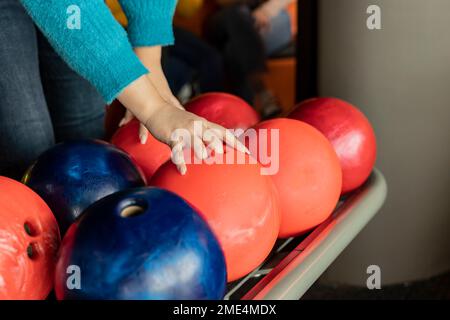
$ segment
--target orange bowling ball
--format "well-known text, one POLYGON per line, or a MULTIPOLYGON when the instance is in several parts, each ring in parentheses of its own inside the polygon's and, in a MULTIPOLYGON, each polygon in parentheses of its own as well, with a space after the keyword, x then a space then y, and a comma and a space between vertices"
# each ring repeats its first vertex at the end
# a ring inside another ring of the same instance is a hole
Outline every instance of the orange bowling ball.
POLYGON ((344 194, 354 190, 359 187, 366 181, 373 169, 376 159, 377 150, 375 133, 369 121, 362 112, 348 102, 335 98, 317 98, 307 100, 299 104, 295 110, 289 116, 289 118, 296 119, 307 123, 313 126, 324 134, 329 140, 333 146, 340 160, 343 175, 342 192, 344 194))
POLYGON ((54 272, 57 251, 60 241, 60 236, 57 222, 50 209, 40 197, 23 184, 4 177, 0 177, 0 300, 29 300, 46 299, 53 286, 54 272))
POLYGON ((213 156, 214 164, 204 161, 199 164, 187 164, 187 173, 183 176, 178 173, 174 164, 170 161, 163 165, 152 178, 149 184, 167 189, 178 194, 198 209, 215 233, 224 251, 227 267, 228 281, 236 280, 246 275, 261 264, 271 251, 278 235, 279 225, 279 216, 277 196, 276 190, 270 177, 261 175, 261 167, 254 158, 226 147, 225 156, 234 155, 234 161, 224 161, 221 165, 215 161, 223 156, 219 155, 213 156), (241 162, 236 159, 246 160, 241 162))
POLYGON ((257 158, 266 167, 271 166, 279 169, 271 175, 279 194, 281 221, 279 236, 285 238, 302 234, 317 226, 329 217, 333 211, 339 199, 342 180, 341 170, 339 160, 330 142, 315 128, 303 122, 295 120, 281 118, 266 121, 257 125, 245 134, 251 138, 246 142, 253 155, 258 151, 257 158), (270 164, 264 157, 266 147, 272 159, 270 164), (256 140, 260 144, 254 149, 255 144, 249 144, 256 140), (278 165, 274 165, 277 161, 278 165))
POLYGON ((140 167, 148 182, 158 168, 171 157, 171 152, 170 147, 154 138, 149 132, 146 144, 141 144, 139 137, 139 128, 140 124, 138 120, 135 119, 126 125, 118 129, 112 138, 111 143, 128 153, 136 165, 140 167))

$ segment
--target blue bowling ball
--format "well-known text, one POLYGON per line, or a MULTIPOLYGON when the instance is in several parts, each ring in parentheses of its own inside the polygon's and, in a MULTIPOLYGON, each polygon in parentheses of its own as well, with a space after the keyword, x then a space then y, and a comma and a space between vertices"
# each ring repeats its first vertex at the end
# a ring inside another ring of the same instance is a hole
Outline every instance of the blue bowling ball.
POLYGON ((78 140, 59 144, 43 153, 24 175, 23 182, 41 196, 51 209, 58 221, 62 235, 69 226, 88 206, 106 196, 116 192, 145 185, 144 179, 128 155, 108 143, 91 140, 78 140))
POLYGON ((147 187, 116 193, 101 200, 88 208, 77 222, 70 227, 62 243, 55 274, 55 291, 58 299, 132 300, 167 299, 222 299, 226 286, 226 269, 224 256, 218 241, 209 227, 196 210, 180 197, 168 191, 152 187, 147 187))

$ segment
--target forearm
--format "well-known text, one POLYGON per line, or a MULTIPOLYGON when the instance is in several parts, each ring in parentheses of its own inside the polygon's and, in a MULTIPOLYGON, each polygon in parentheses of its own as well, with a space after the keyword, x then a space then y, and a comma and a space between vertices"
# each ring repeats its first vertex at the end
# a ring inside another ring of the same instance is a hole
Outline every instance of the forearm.
POLYGON ((148 72, 134 53, 124 30, 115 20, 102 0, 20 0, 35 22, 49 40, 52 45, 61 56, 74 70, 87 79, 97 88, 107 102, 112 101, 127 85, 148 72), (68 8, 74 5, 80 8, 80 28, 71 29, 67 26, 67 22, 71 15, 67 13, 68 8))
POLYGON ((162 47, 160 46, 154 46, 150 47, 138 47, 134 49, 134 50, 136 54, 140 60, 147 68, 152 69, 156 67, 160 67, 161 65, 162 51, 162 47))
POLYGON ((145 123, 159 110, 167 105, 165 102, 156 90, 147 76, 142 76, 133 82, 123 90, 123 91, 118 97, 118 99, 140 122, 145 123))
POLYGON ((171 102, 173 98, 173 95, 166 78, 161 64, 162 49, 159 45, 154 47, 145 47, 135 48, 136 54, 144 65, 146 67, 151 71, 147 76, 158 91, 162 98, 168 102, 171 102))

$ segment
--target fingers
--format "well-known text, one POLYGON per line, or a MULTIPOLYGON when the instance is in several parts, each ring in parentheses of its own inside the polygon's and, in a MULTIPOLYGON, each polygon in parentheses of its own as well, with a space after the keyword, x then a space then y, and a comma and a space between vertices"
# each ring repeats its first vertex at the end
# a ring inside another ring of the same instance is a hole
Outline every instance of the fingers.
POLYGON ((128 110, 127 109, 125 115, 122 119, 119 124, 119 127, 121 127, 125 125, 131 121, 134 117, 134 115, 128 110))
POLYGON ((145 125, 141 123, 139 129, 139 139, 141 144, 146 144, 146 143, 148 139, 149 132, 145 125))
POLYGON ((189 138, 179 139, 175 140, 171 143, 172 151, 172 162, 176 165, 177 169, 182 175, 186 174, 187 170, 185 155, 183 151, 184 148, 188 148, 193 149, 196 158, 203 160, 208 158, 208 151, 205 142, 207 140, 212 141, 212 146, 214 146, 214 150, 219 153, 223 153, 223 144, 221 141, 220 137, 215 135, 214 130, 210 129, 209 136, 205 138, 206 134, 202 136, 196 131, 195 126, 199 126, 206 129, 206 123, 208 123, 204 120, 193 125, 193 127, 188 129, 190 133, 189 138))
POLYGON ((221 133, 221 140, 223 141, 229 146, 241 152, 248 154, 250 154, 249 150, 248 150, 242 142, 238 140, 238 138, 233 135, 230 131, 218 125, 213 123, 209 123, 208 125, 210 128, 215 129, 219 132, 221 133))
MULTIPOLYGON (((174 108, 167 104, 167 108, 162 109, 156 118, 152 118, 153 123, 140 126, 139 133, 139 137, 142 144, 146 143, 149 133, 147 127, 157 139, 170 145, 172 149, 172 162, 176 165, 177 169, 182 175, 186 174, 187 170, 186 160, 184 156, 183 148, 192 148, 197 159, 203 160, 209 158, 208 149, 214 150, 216 154, 224 154, 223 142, 229 146, 243 153, 250 154, 250 153, 243 143, 230 131, 217 124, 211 123, 202 118, 178 108, 174 108), (178 134, 174 138, 174 133, 178 134)), ((127 122, 132 117, 131 113, 125 116, 122 122, 127 122)))
POLYGON ((226 130, 226 134, 225 143, 230 146, 241 152, 248 154, 250 154, 249 150, 246 148, 244 144, 240 141, 228 130, 226 130))
POLYGON ((193 146, 194 152, 197 158, 200 159, 204 159, 208 158, 208 154, 204 143, 202 139, 201 138, 197 136, 193 136, 193 146))
POLYGON ((187 168, 186 163, 184 157, 183 149, 184 147, 183 143, 177 142, 172 148, 172 153, 171 158, 172 156, 172 161, 176 166, 181 175, 185 175, 187 171, 187 168))
MULTIPOLYGON (((139 127, 139 139, 141 144, 146 144, 148 137, 149 132, 145 125, 141 123, 139 127)), ((134 115, 128 110, 127 110, 124 117, 122 119, 119 124, 119 127, 121 127, 127 124, 133 119, 134 119, 134 115)))
POLYGON ((224 152, 223 144, 221 136, 221 134, 219 130, 210 128, 206 131, 204 135, 203 140, 208 143, 208 148, 213 151, 217 154, 223 154, 224 152))

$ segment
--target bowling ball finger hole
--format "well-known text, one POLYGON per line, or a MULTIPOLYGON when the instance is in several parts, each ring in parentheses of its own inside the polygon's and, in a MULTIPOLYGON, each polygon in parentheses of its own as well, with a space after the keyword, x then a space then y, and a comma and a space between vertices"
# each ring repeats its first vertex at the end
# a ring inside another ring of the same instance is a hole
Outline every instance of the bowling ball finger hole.
POLYGON ((37 259, 39 256, 39 254, 37 246, 35 243, 30 243, 27 248, 27 255, 29 259, 33 260, 37 260, 37 259))
POLYGON ((39 235, 39 231, 33 224, 29 222, 25 222, 24 225, 24 229, 27 235, 34 237, 39 235))
POLYGON ((146 209, 144 206, 137 204, 132 204, 134 205, 130 205, 122 209, 120 213, 120 216, 124 218, 129 218, 136 217, 145 213, 146 209))

